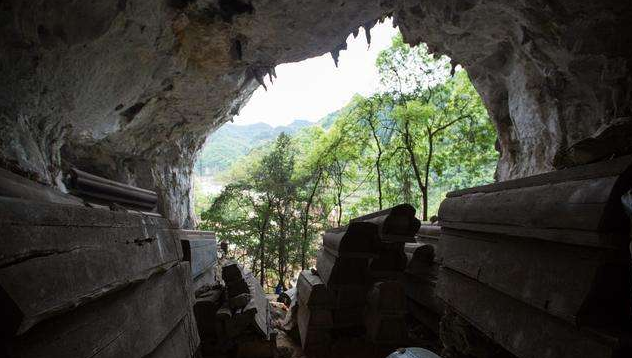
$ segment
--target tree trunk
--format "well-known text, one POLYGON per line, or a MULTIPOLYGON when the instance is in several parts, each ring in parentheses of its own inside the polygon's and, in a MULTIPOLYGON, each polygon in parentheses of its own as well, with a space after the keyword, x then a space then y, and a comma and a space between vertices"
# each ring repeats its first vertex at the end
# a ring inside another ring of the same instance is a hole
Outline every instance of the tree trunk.
POLYGON ((307 202, 305 210, 303 226, 303 236, 301 244, 301 269, 305 270, 307 266, 306 259, 306 254, 308 242, 307 235, 308 237, 309 214, 313 200, 321 178, 322 176, 322 170, 319 169, 317 177, 307 202))
POLYGON ((416 181, 419 187, 420 191, 422 195, 422 207, 423 205, 422 214, 422 220, 427 222, 427 188, 424 186, 414 152, 414 148, 410 134, 409 127, 409 123, 410 122, 406 121, 405 126, 405 147, 409 155, 411 163, 414 173, 416 181))
POLYGON ((378 135, 377 134, 377 129, 372 121, 373 120, 368 120, 378 151, 377 157, 375 163, 377 173, 377 177, 378 195, 379 210, 383 210, 382 180, 381 175, 381 162, 382 150, 378 135))

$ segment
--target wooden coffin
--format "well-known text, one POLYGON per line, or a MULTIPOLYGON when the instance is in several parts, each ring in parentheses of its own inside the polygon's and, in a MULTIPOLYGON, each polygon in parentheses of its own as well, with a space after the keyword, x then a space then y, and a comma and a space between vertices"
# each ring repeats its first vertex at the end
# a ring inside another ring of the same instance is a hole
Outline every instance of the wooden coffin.
POLYGON ((447 228, 528 237, 568 244, 616 249, 627 243, 628 220, 621 207, 620 197, 630 186, 632 155, 611 160, 538 175, 449 193, 440 206, 439 214, 441 226, 447 228))
POLYGON ((149 358, 174 358, 178 357, 187 358, 195 358, 198 347, 200 343, 198 333, 194 331, 196 322, 190 314, 188 313, 172 331, 158 346, 155 350, 146 357, 149 358))
POLYGON ((139 188, 82 171, 73 167, 69 173, 69 179, 66 184, 71 192, 89 202, 105 205, 110 205, 115 204, 135 209, 147 211, 152 211, 156 206, 158 202, 158 197, 156 192, 150 190, 139 188))
POLYGON ((333 289, 329 289, 333 302, 333 306, 337 308, 345 308, 364 307, 366 300, 367 293, 369 288, 368 285, 344 285, 333 289))
POLYGON ((294 300, 297 293, 297 289, 298 288, 294 287, 283 292, 278 296, 277 301, 284 304, 288 307, 290 307, 292 300, 294 300))
POLYGON ((442 314, 444 309, 444 305, 440 298, 436 294, 436 280, 421 279, 416 276, 411 275, 407 273, 405 276, 404 281, 405 294, 408 299, 412 300, 416 303, 437 314, 442 314))
POLYGON ((415 210, 410 204, 401 204, 396 206, 356 218, 352 219, 350 223, 359 222, 369 222, 378 225, 378 233, 380 240, 390 242, 414 242, 414 237, 422 223, 415 217, 415 210))
POLYGON ((620 203, 621 195, 631 187, 631 156, 608 161, 450 193, 442 204, 439 212, 442 229, 440 244, 443 257, 437 291, 439 296, 476 327, 518 357, 612 357, 618 348, 619 332, 632 320, 629 309, 630 293, 628 246, 628 222, 620 203))
POLYGON ((369 311, 366 315, 365 319, 366 331, 367 337, 373 342, 379 344, 390 344, 399 345, 407 342, 408 334, 404 315, 387 315, 373 311, 369 311))
MULTIPOLYGON (((616 300, 624 289, 626 272, 625 267, 616 265, 617 253, 610 250, 601 250, 590 247, 539 242, 533 239, 494 234, 486 234, 450 230, 444 233, 442 240, 444 251, 444 266, 477 280, 529 305, 574 324, 586 323, 583 317, 590 314, 591 309, 595 309, 602 313, 607 313, 606 307, 599 307, 606 303, 613 311, 609 315, 616 315, 616 309, 621 310, 624 303, 616 300)), ((600 319, 607 319, 607 314, 600 319)))
POLYGON ((349 328, 360 327, 364 325, 365 305, 359 305, 358 306, 346 308, 336 308, 332 310, 333 328, 340 329, 349 328))
POLYGON ((438 336, 440 332, 439 331, 440 321, 444 311, 438 313, 425 307, 410 299, 407 299, 407 310, 410 315, 424 326, 432 331, 436 335, 438 336))
POLYGON ((329 308, 333 306, 333 301, 332 296, 319 276, 310 270, 303 270, 299 275, 297 282, 298 299, 302 305, 312 307, 322 307, 329 308))
POLYGON ((426 244, 406 244, 406 255, 408 260, 405 273, 418 277, 419 279, 436 280, 438 272, 439 263, 437 261, 435 254, 435 246, 426 244))
POLYGON ((611 337, 587 329, 572 326, 559 319, 552 319, 547 313, 528 305, 450 269, 446 268, 441 270, 441 278, 438 285, 439 295, 460 314, 485 334, 517 357, 532 358, 594 358, 615 357, 620 343, 611 337))
POLYGON ((323 235, 323 249, 335 257, 346 258, 369 258, 376 257, 376 252, 378 243, 377 230, 377 226, 371 223, 359 222, 351 223, 344 227, 326 231, 323 235))
POLYGON ((142 357, 152 354, 159 357, 164 356, 162 352, 172 349, 161 344, 169 345, 170 335, 177 335, 184 339, 183 345, 176 350, 189 352, 182 357, 191 357, 190 352, 196 350, 198 341, 196 325, 191 313, 192 301, 189 263, 180 263, 146 279, 79 307, 67 313, 39 323, 14 341, 14 351, 16 357, 142 357))
POLYGON ((392 315, 403 314, 406 312, 406 302, 404 288, 401 282, 389 281, 387 282, 378 282, 373 285, 367 296, 367 307, 369 311, 374 311, 386 314, 394 314, 392 315))
POLYGON ((305 332, 309 329, 328 329, 333 327, 333 321, 331 309, 329 309, 318 307, 308 307, 299 303, 297 321, 300 330, 305 332))
POLYGON ((378 257, 370 261, 369 270, 374 271, 404 271, 407 264, 407 258, 404 251, 404 243, 382 243, 377 251, 378 257))
POLYGON ((181 247, 167 220, 158 217, 77 206, 56 204, 0 197, 0 230, 2 237, 0 256, 0 285, 17 312, 9 313, 5 311, 10 306, 3 304, 3 314, 16 317, 13 332, 21 335, 38 322, 58 315, 117 291, 131 284, 140 282, 175 265, 182 257, 181 247))
POLYGON ((212 285, 215 280, 215 272, 214 268, 217 261, 217 245, 214 233, 205 231, 185 230, 178 230, 177 233, 181 241, 183 254, 183 260, 190 262, 192 271, 192 277, 195 291, 203 285, 212 285))
POLYGON ((318 255, 317 262, 317 268, 320 279, 324 282, 328 289, 332 289, 347 285, 365 285, 369 280, 368 266, 369 260, 365 258, 337 258, 325 250, 321 250, 318 255))

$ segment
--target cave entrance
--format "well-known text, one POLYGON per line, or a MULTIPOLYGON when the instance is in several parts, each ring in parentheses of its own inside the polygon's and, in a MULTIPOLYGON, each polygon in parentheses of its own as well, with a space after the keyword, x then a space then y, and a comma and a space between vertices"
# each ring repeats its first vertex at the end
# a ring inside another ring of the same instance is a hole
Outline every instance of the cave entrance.
POLYGON ((301 269, 313 266, 322 230, 345 225, 352 217, 409 202, 416 210, 420 220, 430 222, 448 191, 492 182, 498 157, 495 149, 496 133, 482 102, 464 70, 445 56, 434 56, 423 43, 413 47, 406 45, 389 17, 367 31, 362 29, 349 35, 345 45, 318 57, 276 67, 276 75, 258 79, 260 86, 239 114, 209 137, 194 167, 195 206, 200 229, 215 231, 219 239, 231 242, 231 247, 269 291, 278 285, 285 287, 295 280, 301 269), (269 259, 260 253, 263 241, 268 241, 269 259))

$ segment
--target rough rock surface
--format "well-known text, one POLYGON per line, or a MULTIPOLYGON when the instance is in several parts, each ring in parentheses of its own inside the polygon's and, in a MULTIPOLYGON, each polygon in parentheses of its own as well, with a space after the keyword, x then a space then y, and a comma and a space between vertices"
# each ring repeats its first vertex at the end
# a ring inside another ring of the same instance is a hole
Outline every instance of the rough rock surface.
POLYGON ((273 66, 340 50, 348 34, 388 14, 393 14, 409 43, 428 42, 432 50, 449 55, 469 71, 497 126, 502 154, 497 173, 500 180, 538 173, 632 150, 626 140, 630 131, 632 94, 632 52, 631 3, 627 0, 614 0, 594 2, 558 1, 454 0, 437 1, 425 0, 139 0, 51 1, 8 0, 0 2, 0 165, 63 190, 62 171, 71 165, 161 193, 161 211, 181 227, 193 226, 190 175, 195 156, 206 136, 237 113, 266 74, 274 75, 273 66))

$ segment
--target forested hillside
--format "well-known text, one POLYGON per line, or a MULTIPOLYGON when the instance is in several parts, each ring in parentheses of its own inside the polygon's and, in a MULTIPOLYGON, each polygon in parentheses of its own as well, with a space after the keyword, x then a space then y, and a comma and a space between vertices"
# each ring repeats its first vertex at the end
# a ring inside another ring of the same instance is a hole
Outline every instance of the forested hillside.
POLYGON ((247 154, 254 148, 258 147, 274 140, 281 133, 293 134, 302 128, 313 125, 315 123, 305 120, 297 120, 286 126, 273 127, 264 123, 258 123, 247 125, 242 125, 230 123, 224 125, 208 137, 205 145, 199 156, 195 166, 195 173, 199 175, 212 176, 227 169, 237 160, 247 154))

